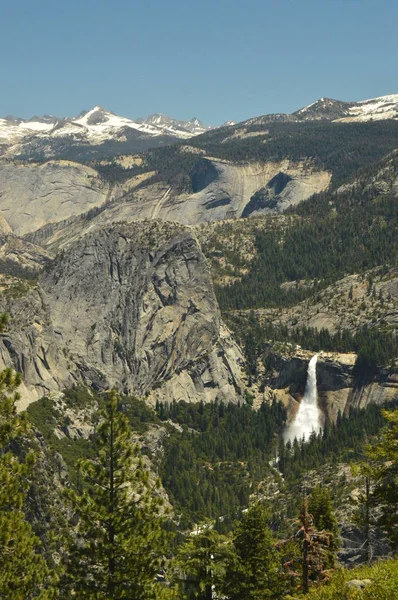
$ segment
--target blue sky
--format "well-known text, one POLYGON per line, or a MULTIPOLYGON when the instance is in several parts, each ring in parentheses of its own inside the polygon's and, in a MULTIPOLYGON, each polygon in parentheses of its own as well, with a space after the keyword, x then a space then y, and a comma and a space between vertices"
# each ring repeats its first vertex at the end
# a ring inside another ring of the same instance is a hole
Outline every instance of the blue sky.
POLYGON ((61 116, 74 115, 97 104, 115 112, 132 118, 158 112, 185 119, 195 116, 210 124, 218 124, 231 119, 239 121, 249 117, 272 112, 291 112, 321 97, 355 100, 398 92, 398 46, 397 42, 398 4, 395 0, 212 0, 79 0, 22 0, 10 2, 1 1, 0 71, 0 116, 11 114, 23 117, 46 113, 61 116))

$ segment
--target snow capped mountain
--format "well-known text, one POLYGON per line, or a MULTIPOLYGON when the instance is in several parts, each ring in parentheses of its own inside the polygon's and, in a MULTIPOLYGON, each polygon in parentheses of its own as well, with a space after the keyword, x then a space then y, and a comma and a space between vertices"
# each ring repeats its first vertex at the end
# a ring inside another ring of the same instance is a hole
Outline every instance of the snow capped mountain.
MULTIPOLYGON (((193 117, 190 121, 179 120, 160 113, 133 120, 113 113, 97 105, 90 110, 80 113, 77 117, 59 118, 47 115, 23 119, 10 116, 0 119, 0 155, 28 160, 45 160, 51 158, 63 158, 77 160, 86 160, 139 152, 209 132, 218 128, 204 125, 199 119, 193 117)), ((231 127, 233 135, 245 128, 245 135, 252 135, 246 131, 248 126, 261 126, 269 123, 323 121, 347 123, 354 122, 365 122, 373 120, 398 119, 398 93, 357 102, 347 102, 326 98, 322 98, 291 114, 272 114, 253 118, 237 124, 232 121, 225 122, 222 127, 231 127)))
MULTIPOLYGON (((61 150, 62 156, 68 155, 66 144, 69 148, 84 147, 91 156, 95 151, 89 148, 117 143, 120 152, 131 152, 140 151, 180 139, 187 139, 205 132, 210 129, 195 118, 190 121, 181 121, 161 114, 151 115, 147 118, 134 120, 117 115, 97 105, 89 111, 84 111, 76 117, 58 119, 51 116, 35 117, 26 120, 10 116, 0 119, 0 149, 9 156, 29 158, 35 156, 43 158, 53 157, 61 150)), ((118 154, 117 146, 112 152, 118 154)))
POLYGON ((0 118, 0 142, 10 142, 31 134, 37 132, 49 131, 53 128, 55 120, 52 122, 47 122, 42 118, 35 117, 28 120, 23 120, 9 116, 5 118, 0 118))
POLYGON ((299 120, 327 120, 343 122, 364 122, 372 120, 398 119, 398 94, 394 94, 356 102, 343 102, 326 98, 322 98, 292 114, 299 120))
POLYGON ((356 102, 349 102, 336 100, 328 98, 322 98, 291 114, 280 113, 272 114, 268 114, 246 120, 242 123, 238 123, 237 127, 243 126, 245 127, 253 125, 264 125, 269 123, 284 122, 330 121, 331 122, 365 122, 373 120, 377 120, 398 119, 398 94, 394 94, 356 102))
POLYGON ((398 118, 398 94, 392 94, 368 100, 364 100, 352 105, 349 109, 349 115, 343 120, 348 121, 366 121, 373 120, 394 119, 398 118))
POLYGON ((92 138, 97 139, 101 139, 105 137, 112 137, 116 130, 126 128, 133 129, 149 135, 157 136, 163 133, 160 128, 154 127, 148 124, 141 124, 127 118, 118 116, 111 112, 107 111, 99 106, 96 106, 89 111, 84 113, 80 118, 70 121, 75 125, 81 126, 87 130, 87 135, 92 138))
POLYGON ((139 123, 150 125, 160 128, 164 132, 182 138, 187 138, 204 133, 212 128, 212 127, 204 125, 198 118, 193 118, 189 121, 178 120, 161 113, 157 113, 148 116, 144 119, 140 118, 136 120, 139 123))

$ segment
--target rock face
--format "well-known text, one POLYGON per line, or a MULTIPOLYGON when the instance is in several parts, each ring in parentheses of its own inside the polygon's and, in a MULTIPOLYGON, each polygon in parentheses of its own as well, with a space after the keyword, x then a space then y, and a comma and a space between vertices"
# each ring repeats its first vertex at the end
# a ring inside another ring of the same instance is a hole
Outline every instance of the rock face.
POLYGON ((95 170, 76 163, 64 161, 53 161, 42 164, 16 164, 3 160, 0 164, 0 212, 14 233, 21 235, 34 231, 48 223, 62 220, 71 216, 80 214, 104 203, 108 196, 110 186, 102 181, 95 170))
POLYGON ((288 160, 276 162, 235 164, 213 159, 201 159, 192 174, 194 194, 190 196, 184 201, 171 204, 171 200, 163 204, 161 212, 168 218, 187 223, 193 223, 243 217, 284 210, 289 206, 296 204, 315 193, 325 190, 330 184, 331 174, 325 171, 315 170, 313 166, 304 162, 295 163, 288 160))
POLYGON ((23 289, 17 285, 8 287, 6 296, 3 292, 1 297, 0 310, 9 313, 10 321, 6 331, 0 335, 0 369, 11 367, 23 374, 23 384, 20 391, 22 398, 20 408, 24 408, 31 402, 52 391, 61 389, 73 383, 74 379, 70 372, 75 369, 62 351, 52 325, 50 311, 44 292, 37 285, 28 285, 23 289))
POLYGON ((355 380, 353 371, 356 355, 352 354, 341 354, 334 357, 321 356, 317 366, 318 388, 319 401, 324 410, 329 421, 334 422, 339 411, 343 414, 348 415, 350 408, 364 408, 370 404, 383 405, 398 399, 398 368, 394 367, 384 370, 372 380, 362 384, 355 380))
POLYGON ((4 234, 0 233, 0 266, 2 274, 19 275, 28 275, 32 276, 37 275, 50 260, 50 255, 42 248, 18 237, 12 234, 4 234))
POLYGON ((244 392, 240 377, 241 354, 223 328, 207 265, 195 239, 190 231, 180 226, 153 221, 133 224, 117 224, 99 229, 85 235, 54 260, 39 279, 39 286, 11 304, 11 320, 16 328, 2 336, 3 364, 12 364, 23 373, 25 382, 32 392, 37 388, 59 389, 74 380, 83 381, 100 389, 116 386, 127 392, 142 395, 150 393, 151 389, 164 387, 167 399, 206 400, 218 398, 228 401, 238 401, 244 392))
POLYGON ((302 395, 305 389, 307 375, 308 361, 298 356, 289 358, 276 354, 272 354, 272 370, 268 375, 265 381, 266 385, 274 389, 283 389, 289 387, 291 392, 295 394, 302 395))
MULTIPOLYGON (((313 194, 325 190, 330 184, 331 174, 325 171, 320 171, 305 162, 295 163, 288 160, 276 162, 242 164, 237 165, 214 159, 200 159, 191 174, 194 194, 181 193, 164 182, 151 183, 151 178, 154 172, 146 174, 135 177, 109 191, 107 196, 115 201, 107 204, 99 214, 89 214, 90 226, 124 220, 131 221, 151 219, 159 219, 192 226, 201 223, 281 211, 288 207, 308 198, 313 194)), ((43 245, 47 248, 60 248, 78 236, 87 224, 87 219, 80 218, 80 214, 101 203, 98 198, 98 203, 90 205, 81 203, 78 210, 58 213, 56 219, 46 218, 40 226, 24 225, 29 240, 43 245)), ((103 195, 102 203, 106 200, 103 195)))
MULTIPOLYGON (((374 380, 361 385, 355 381, 353 372, 356 356, 355 354, 341 354, 321 352, 318 356, 317 367, 317 378, 318 400, 326 419, 329 423, 335 422, 339 411, 343 414, 348 414, 351 407, 356 408, 363 408, 372 403, 381 405, 398 399, 398 368, 385 369, 374 380)), ((265 380, 265 385, 269 388, 279 391, 283 390, 295 399, 300 400, 305 388, 308 363, 312 353, 299 351, 296 355, 286 357, 278 354, 272 355, 272 361, 271 370, 265 380)), ((293 419, 298 406, 288 406, 289 419, 293 419)))

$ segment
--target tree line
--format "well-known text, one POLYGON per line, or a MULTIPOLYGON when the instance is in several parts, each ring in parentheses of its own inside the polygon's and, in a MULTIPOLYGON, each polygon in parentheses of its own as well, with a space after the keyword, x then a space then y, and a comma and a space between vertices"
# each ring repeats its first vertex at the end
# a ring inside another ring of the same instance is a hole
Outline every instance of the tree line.
MULTIPOLYGON (((301 217, 275 228, 275 223, 256 232, 255 239, 255 255, 246 272, 241 278, 227 285, 216 284, 215 290, 221 307, 223 311, 267 307, 291 306, 306 298, 316 295, 318 291, 350 273, 360 273, 377 266, 396 265, 398 256, 398 209, 395 194, 379 194, 374 188, 360 193, 354 188, 333 195, 327 192, 320 194, 292 209, 291 213, 301 217), (283 286, 287 282, 296 282, 295 285, 283 286)), ((232 254, 229 260, 236 260, 232 254)))
POLYGON ((269 321, 260 320, 252 310, 247 317, 240 315, 232 314, 228 315, 228 323, 236 334, 246 357, 246 367, 249 378, 255 378, 259 376, 259 360, 264 365, 266 372, 272 367, 273 345, 277 342, 289 343, 294 346, 298 345, 307 350, 337 352, 352 352, 357 354, 354 370, 354 376, 359 384, 365 379, 371 379, 379 372, 380 368, 387 367, 398 355, 398 335, 396 330, 384 330, 365 325, 353 331, 346 329, 340 329, 333 333, 324 328, 319 329, 307 326, 289 327, 285 325, 276 325, 269 321))

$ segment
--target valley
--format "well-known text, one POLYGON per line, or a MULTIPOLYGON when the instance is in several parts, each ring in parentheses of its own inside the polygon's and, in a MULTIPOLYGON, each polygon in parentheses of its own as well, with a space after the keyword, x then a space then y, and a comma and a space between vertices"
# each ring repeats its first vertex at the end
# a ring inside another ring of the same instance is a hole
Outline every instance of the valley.
MULTIPOLYGON (((291 537, 304 493, 315 502, 323 488, 336 514, 324 529, 332 528, 336 545, 328 559, 350 567, 366 563, 366 528, 358 515, 365 492, 364 448, 370 441, 376 444, 398 402, 398 95, 354 103, 322 99, 291 114, 267 115, 218 127, 156 115, 133 121, 97 107, 74 118, 0 119, 0 326, 0 366, 7 375, 3 397, 15 389, 7 379, 15 371, 21 374, 13 419, 25 411, 32 430, 18 445, 19 460, 23 461, 31 444, 36 454, 27 513, 49 562, 53 551, 61 563, 65 549, 50 533, 68 526, 77 538, 85 517, 73 524, 72 513, 90 487, 90 477, 82 484, 88 460, 99 468, 98 433, 111 422, 121 428, 119 444, 128 465, 132 442, 139 488, 174 539, 157 563, 158 574, 165 566, 169 588, 180 567, 170 566, 192 533, 230 536, 256 505, 268 508, 265 520, 278 543, 279 560, 288 562, 291 537)), ((396 546, 387 526, 376 525, 377 557, 390 555, 396 546)), ((301 593, 294 574, 282 595, 301 593)), ((67 595, 74 585, 68 582, 63 593, 67 595)))

